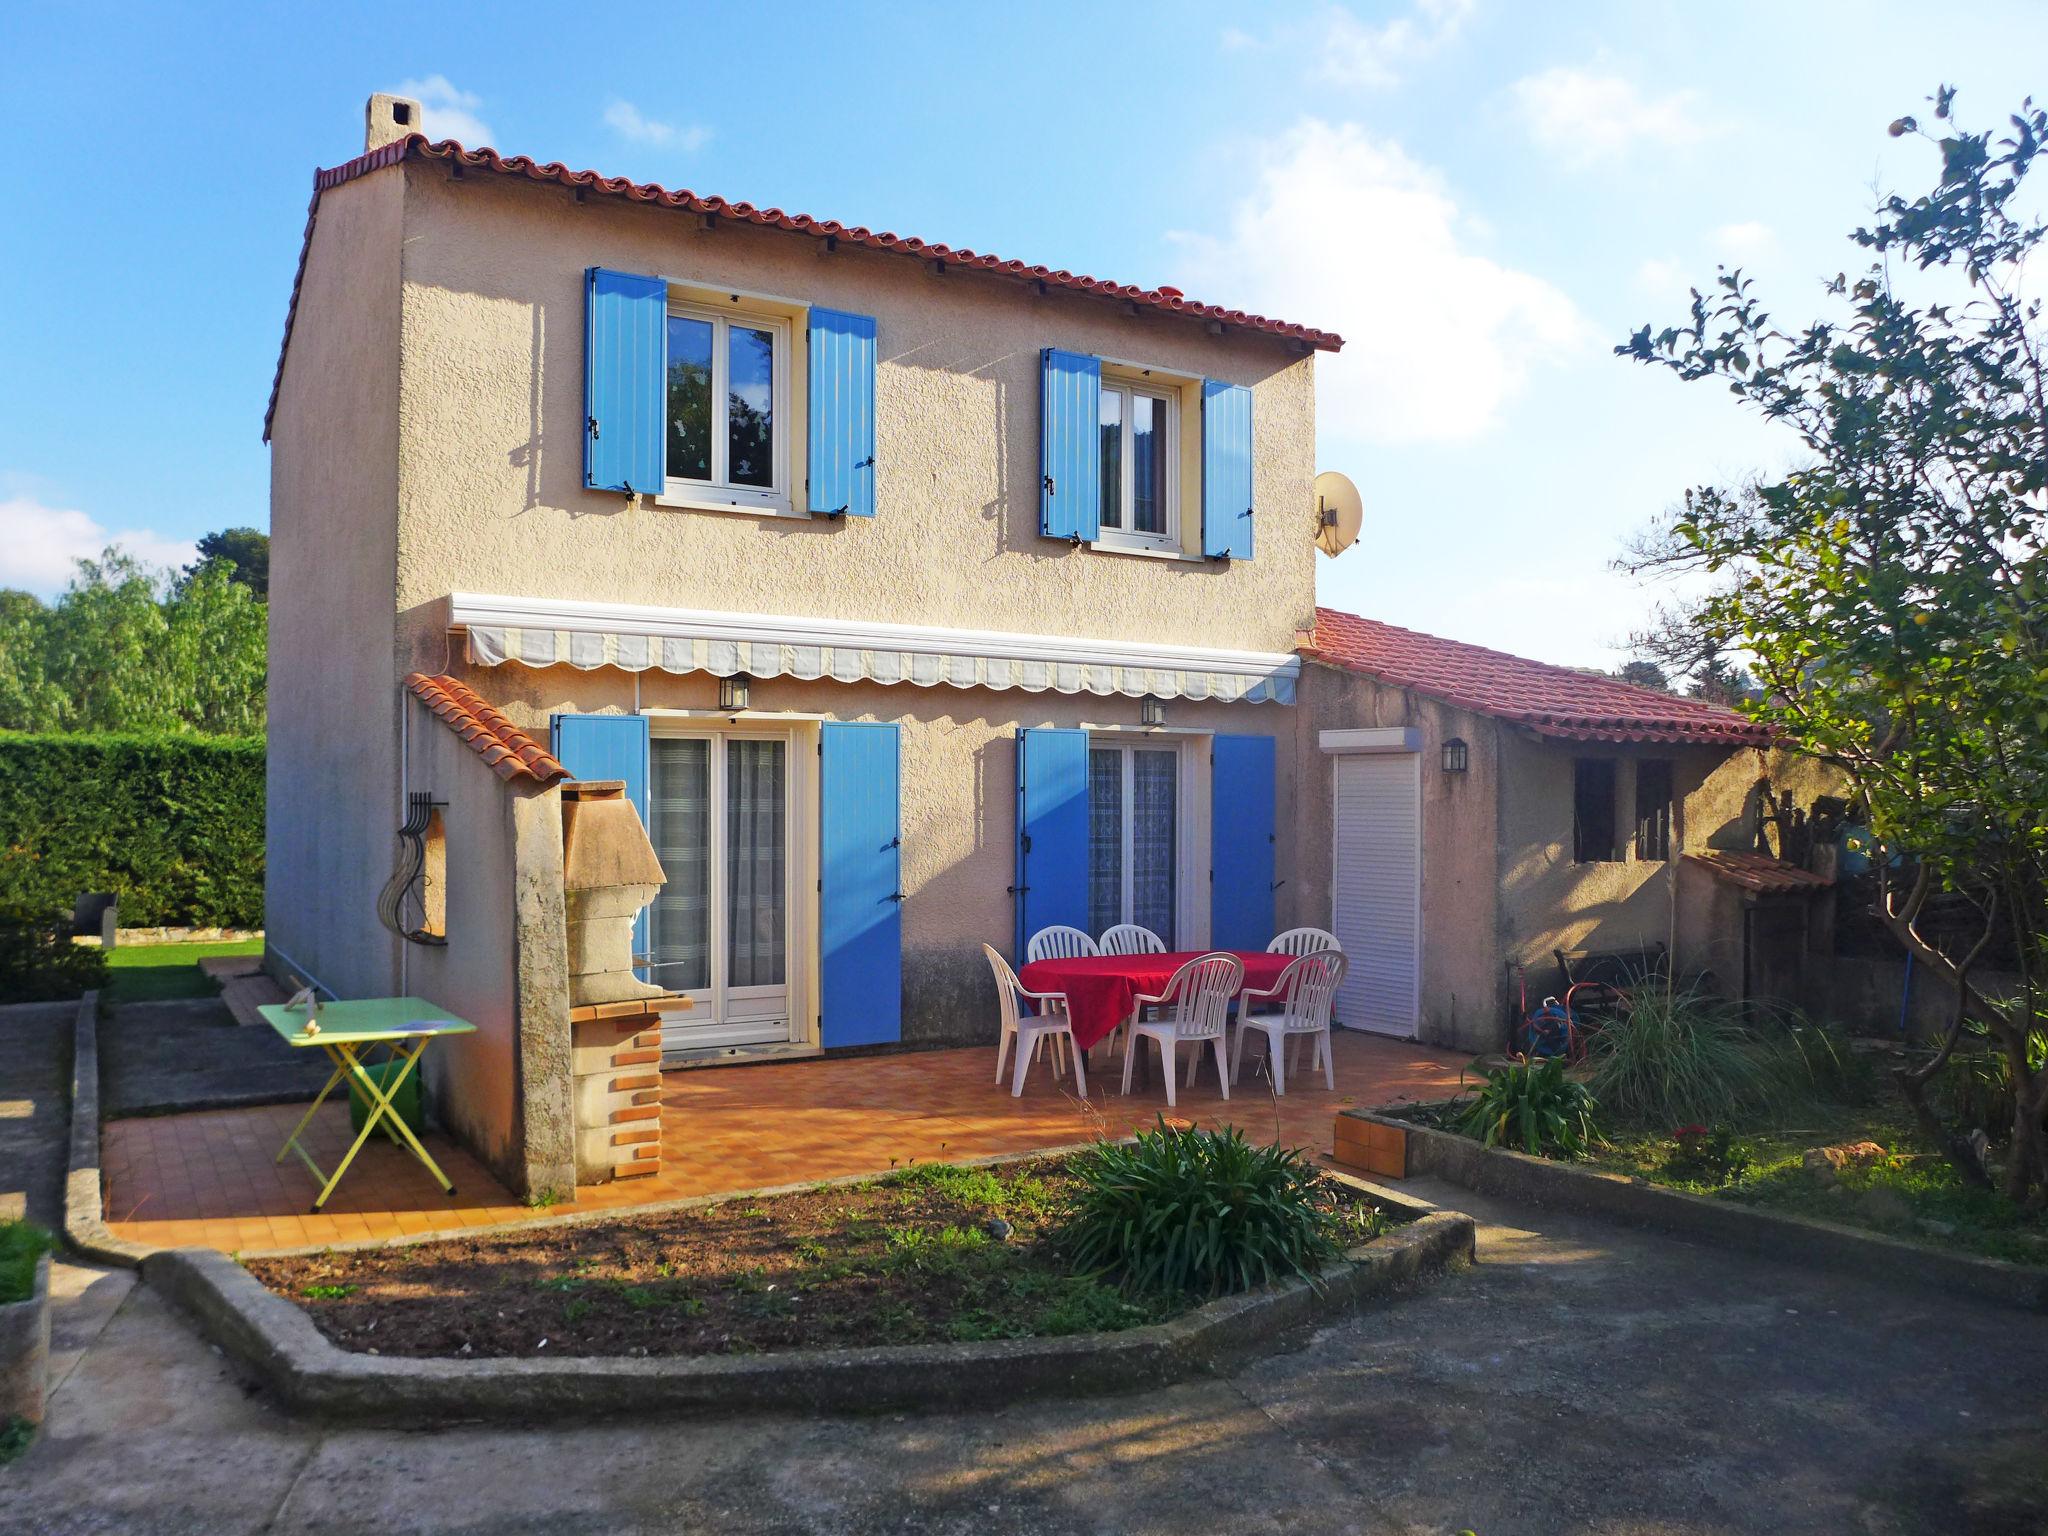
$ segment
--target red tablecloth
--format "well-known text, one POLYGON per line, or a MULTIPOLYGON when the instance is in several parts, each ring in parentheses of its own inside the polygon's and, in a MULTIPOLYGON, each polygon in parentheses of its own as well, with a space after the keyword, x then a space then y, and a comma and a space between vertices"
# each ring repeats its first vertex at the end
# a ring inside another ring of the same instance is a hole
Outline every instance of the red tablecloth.
MULTIPOLYGON (((1042 960, 1027 963, 1019 974, 1023 986, 1030 991, 1064 993, 1068 1000, 1074 1038, 1084 1051, 1131 1016, 1138 996, 1158 996, 1178 968, 1204 951, 1130 955, 1104 955, 1042 960)), ((1273 987, 1294 956, 1264 952, 1231 952, 1244 964, 1246 991, 1273 987)))

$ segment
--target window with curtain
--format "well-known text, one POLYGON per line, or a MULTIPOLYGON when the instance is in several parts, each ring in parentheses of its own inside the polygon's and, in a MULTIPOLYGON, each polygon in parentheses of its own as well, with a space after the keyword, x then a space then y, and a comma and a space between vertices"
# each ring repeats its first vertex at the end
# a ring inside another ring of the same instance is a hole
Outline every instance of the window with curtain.
POLYGON ((727 878, 729 907, 728 984, 735 987, 783 984, 786 970, 785 813, 785 748, 783 742, 739 739, 727 742, 727 878))
POLYGON ((651 914, 652 978, 656 985, 679 991, 700 990, 710 986, 710 742, 699 739, 656 739, 651 742, 650 833, 667 881, 655 899, 651 914))
POLYGON ((1140 923, 1174 948, 1178 900, 1177 886, 1179 757, 1177 750, 1100 743, 1091 748, 1089 767, 1090 853, 1089 868, 1089 924, 1095 935, 1119 923, 1140 923))

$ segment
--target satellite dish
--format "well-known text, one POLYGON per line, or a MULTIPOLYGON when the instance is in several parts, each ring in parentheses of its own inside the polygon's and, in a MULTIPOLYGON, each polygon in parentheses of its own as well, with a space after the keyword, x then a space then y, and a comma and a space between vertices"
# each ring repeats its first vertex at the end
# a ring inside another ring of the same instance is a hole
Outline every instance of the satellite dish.
POLYGON ((1362 525, 1363 509, 1361 496, 1353 482, 1341 472, 1325 471, 1317 475, 1314 484, 1316 511, 1315 543, 1322 552, 1333 557, 1347 549, 1357 538, 1362 525))

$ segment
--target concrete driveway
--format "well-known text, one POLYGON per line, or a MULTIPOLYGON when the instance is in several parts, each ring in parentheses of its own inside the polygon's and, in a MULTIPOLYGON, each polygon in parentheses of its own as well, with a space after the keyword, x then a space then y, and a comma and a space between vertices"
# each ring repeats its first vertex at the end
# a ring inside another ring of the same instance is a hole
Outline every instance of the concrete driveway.
POLYGON ((53 1416, 38 1444, 0 1477, 0 1532, 470 1532, 1071 1533, 1419 1533, 1839 1533, 2034 1536, 2048 1525, 2048 1319, 1775 1265, 1552 1213, 1531 1216, 1456 1191, 1421 1188, 1482 1218, 1479 1268, 1321 1334, 1308 1352, 1264 1362, 1240 1376, 1121 1399, 1028 1405, 976 1415, 805 1421, 761 1417, 501 1430, 457 1426, 433 1433, 318 1429, 285 1418, 128 1277, 72 1271, 53 1416))

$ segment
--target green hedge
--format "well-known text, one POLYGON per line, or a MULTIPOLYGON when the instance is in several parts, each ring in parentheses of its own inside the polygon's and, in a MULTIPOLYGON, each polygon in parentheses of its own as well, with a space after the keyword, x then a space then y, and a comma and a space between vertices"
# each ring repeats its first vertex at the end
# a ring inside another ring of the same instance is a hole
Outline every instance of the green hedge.
POLYGON ((260 738, 0 733, 0 910, 67 913, 84 890, 116 893, 121 926, 261 926, 263 911, 265 796, 265 748, 260 738))

